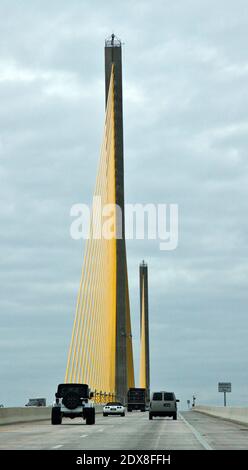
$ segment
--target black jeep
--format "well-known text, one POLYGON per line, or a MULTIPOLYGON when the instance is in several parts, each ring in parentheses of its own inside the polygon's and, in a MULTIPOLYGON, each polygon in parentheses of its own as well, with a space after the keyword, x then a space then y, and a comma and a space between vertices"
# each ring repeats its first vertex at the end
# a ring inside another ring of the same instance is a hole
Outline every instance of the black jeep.
POLYGON ((76 417, 81 417, 86 420, 86 424, 90 425, 95 423, 95 412, 94 403, 89 400, 93 397, 93 393, 91 393, 89 387, 85 384, 81 384, 67 383, 58 385, 58 389, 55 395, 56 399, 52 407, 51 422, 54 426, 62 423, 62 417, 68 417, 72 419, 76 417))

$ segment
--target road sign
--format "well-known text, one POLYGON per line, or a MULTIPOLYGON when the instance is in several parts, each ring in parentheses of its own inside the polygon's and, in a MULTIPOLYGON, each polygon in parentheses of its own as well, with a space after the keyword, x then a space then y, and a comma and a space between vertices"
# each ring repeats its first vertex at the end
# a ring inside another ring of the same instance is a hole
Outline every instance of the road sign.
POLYGON ((231 391, 231 383, 229 382, 219 382, 218 385, 218 391, 220 392, 224 392, 224 407, 226 407, 226 393, 230 393, 231 391))
POLYGON ((218 385, 218 391, 221 392, 231 392, 231 383, 227 382, 219 382, 218 385))

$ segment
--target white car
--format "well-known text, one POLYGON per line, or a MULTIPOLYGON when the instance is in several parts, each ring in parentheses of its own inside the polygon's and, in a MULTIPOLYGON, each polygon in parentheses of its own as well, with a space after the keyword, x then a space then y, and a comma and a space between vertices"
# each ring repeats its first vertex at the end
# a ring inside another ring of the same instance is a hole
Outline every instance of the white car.
POLYGON ((119 415, 123 417, 125 416, 125 407, 119 402, 108 402, 103 408, 103 416, 105 417, 109 415, 119 415))

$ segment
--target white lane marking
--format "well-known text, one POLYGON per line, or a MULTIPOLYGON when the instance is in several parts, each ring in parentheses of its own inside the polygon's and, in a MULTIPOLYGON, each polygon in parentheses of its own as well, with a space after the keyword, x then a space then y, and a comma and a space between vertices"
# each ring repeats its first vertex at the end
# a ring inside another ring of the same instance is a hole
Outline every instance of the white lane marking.
POLYGON ((100 429, 98 429, 97 432, 103 432, 104 428, 100 429))
POLYGON ((155 447, 155 450, 159 449, 158 448, 159 443, 161 435, 159 433, 156 439, 154 447, 155 447))
POLYGON ((89 435, 82 435, 79 437, 84 438, 88 436, 89 435))
POLYGON ((53 446, 52 449, 57 449, 63 447, 63 445, 55 445, 57 446, 53 446))
POLYGON ((182 420, 188 427, 192 432, 201 445, 203 446, 205 450, 213 450, 212 448, 199 432, 181 415, 181 413, 180 412, 180 417, 182 420))

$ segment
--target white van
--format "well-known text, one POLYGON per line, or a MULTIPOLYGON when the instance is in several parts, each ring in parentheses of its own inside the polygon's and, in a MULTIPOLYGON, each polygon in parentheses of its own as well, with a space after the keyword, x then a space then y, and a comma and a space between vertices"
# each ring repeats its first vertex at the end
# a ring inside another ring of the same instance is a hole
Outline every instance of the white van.
POLYGON ((177 403, 181 400, 177 400, 175 394, 172 392, 161 391, 159 392, 153 392, 152 395, 150 403, 149 412, 149 419, 151 420, 156 416, 166 416, 173 417, 173 420, 177 420, 177 403))

